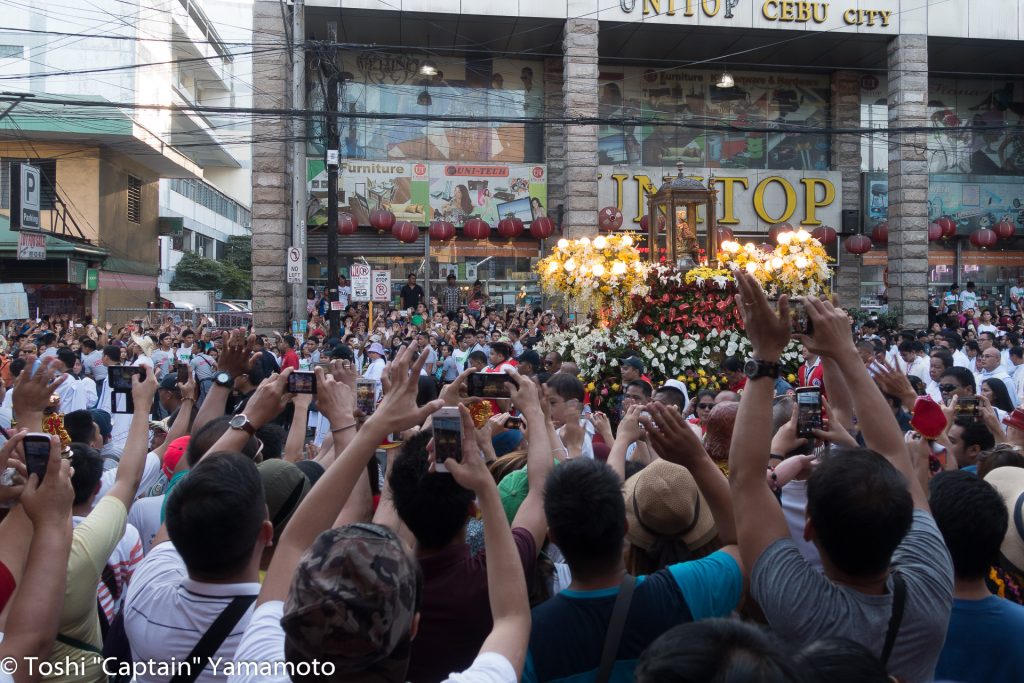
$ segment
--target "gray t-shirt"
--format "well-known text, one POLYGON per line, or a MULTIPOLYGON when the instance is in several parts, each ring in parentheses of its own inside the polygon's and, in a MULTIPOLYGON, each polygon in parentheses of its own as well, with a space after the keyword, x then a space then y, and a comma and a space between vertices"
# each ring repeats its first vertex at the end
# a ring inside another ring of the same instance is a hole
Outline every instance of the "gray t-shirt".
MULTIPOLYGON (((892 609, 892 577, 887 582, 888 594, 868 595, 833 582, 810 565, 790 538, 778 540, 768 547, 754 565, 751 578, 751 593, 762 609, 772 629, 785 641, 799 647, 825 636, 841 636, 857 641, 876 654, 882 652, 892 609)), ((906 584, 906 599, 904 613, 887 669, 906 683, 922 683, 933 680, 935 667, 944 642, 952 606, 953 574, 950 556, 933 518, 927 512, 915 510, 911 528, 892 556, 892 567, 899 571, 906 584)))
POLYGON ((83 369, 86 375, 93 377, 95 380, 100 381, 106 380, 107 376, 107 368, 102 362, 103 355, 100 350, 96 350, 90 353, 82 353, 82 359, 83 369))

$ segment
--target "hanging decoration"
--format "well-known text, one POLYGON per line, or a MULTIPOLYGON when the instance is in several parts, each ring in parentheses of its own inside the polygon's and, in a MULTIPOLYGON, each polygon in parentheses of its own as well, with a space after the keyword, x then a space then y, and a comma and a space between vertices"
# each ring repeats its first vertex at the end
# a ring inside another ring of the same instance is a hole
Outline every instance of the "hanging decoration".
POLYGON ((943 216, 935 221, 940 227, 942 231, 942 235, 943 239, 949 238, 955 236, 956 232, 956 224, 949 216, 943 216))
POLYGON ((428 232, 430 239, 437 242, 445 242, 455 237, 456 231, 454 224, 448 221, 437 220, 431 222, 428 232))
POLYGON ((337 230, 338 235, 344 236, 354 234, 357 228, 357 224, 351 213, 341 213, 338 215, 337 230))
POLYGON ((880 244, 887 244, 889 233, 888 221, 882 221, 874 226, 871 233, 871 238, 872 242, 880 244))
POLYGON ((734 241, 734 232, 729 228, 721 225, 716 228, 717 244, 721 244, 726 241, 734 241))
POLYGON ((370 212, 370 224, 381 234, 392 230, 396 220, 395 216, 390 210, 377 208, 370 212))
POLYGON ((858 234, 850 237, 845 240, 844 245, 847 251, 858 256, 862 255, 870 251, 872 247, 872 239, 866 235, 858 234))
POLYGON ((547 216, 543 216, 534 220, 530 226, 530 234, 537 239, 545 239, 553 235, 555 230, 555 226, 553 220, 547 216))
POLYGON ((615 206, 609 206, 601 209, 598 214, 598 224, 601 229, 607 231, 614 231, 619 229, 623 223, 623 216, 621 211, 615 206))
POLYGON ((419 230, 415 225, 408 221, 400 221, 395 224, 392 230, 393 236, 401 242, 410 244, 416 242, 419 236, 419 230))
POLYGON ((943 231, 941 225, 937 222, 931 222, 928 226, 928 238, 929 242, 934 242, 943 239, 943 231))
POLYGON ((773 224, 769 230, 769 237, 772 242, 778 243, 778 237, 780 233, 793 231, 793 226, 787 222, 773 224))
POLYGON ((811 233, 814 238, 824 245, 831 245, 837 241, 837 233, 835 229, 826 225, 815 228, 811 233))
POLYGON ((489 236, 491 228, 487 222, 478 217, 474 217, 465 222, 463 228, 464 235, 468 238, 474 240, 486 240, 489 236))
POLYGON ((996 232, 987 228, 979 228, 971 233, 969 238, 972 245, 984 250, 993 246, 997 243, 998 239, 996 232))
POLYGON ((524 225, 522 221, 515 217, 509 217, 503 219, 498 222, 497 229, 498 234, 510 241, 520 236, 524 229, 524 225))
POLYGON ((993 228, 999 239, 1004 240, 1009 240, 1015 236, 1016 230, 1014 224, 1004 219, 995 224, 993 228))

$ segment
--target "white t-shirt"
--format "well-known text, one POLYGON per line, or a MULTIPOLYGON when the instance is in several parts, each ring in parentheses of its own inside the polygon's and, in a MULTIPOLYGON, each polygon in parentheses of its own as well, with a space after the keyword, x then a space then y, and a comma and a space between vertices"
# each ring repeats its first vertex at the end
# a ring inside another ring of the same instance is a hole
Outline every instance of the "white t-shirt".
POLYGON ((165 495, 158 495, 142 498, 134 502, 128 514, 128 523, 137 529, 141 540, 143 553, 148 554, 152 546, 153 539, 162 525, 161 516, 165 495))
POLYGON ((978 296, 975 291, 965 290, 959 294, 959 300, 961 304, 962 310, 966 311, 966 310, 971 309, 977 311, 978 303, 978 296))
MULTIPOLYGON (((162 471, 162 459, 154 452, 149 452, 146 457, 144 469, 136 495, 137 498, 159 495, 163 494, 163 489, 168 482, 162 471)), ((94 501, 98 501, 108 493, 116 480, 117 472, 117 467, 103 471, 100 483, 100 490, 94 501)))
POLYGON ((66 414, 73 411, 93 408, 97 402, 96 384, 93 379, 85 377, 77 379, 68 373, 63 383, 55 389, 61 401, 60 408, 61 412, 66 414))
MULTIPOLYGON (((280 625, 284 605, 284 601, 269 601, 256 607, 234 654, 233 662, 260 663, 262 670, 252 667, 238 667, 227 679, 229 683, 292 683, 285 669, 281 664, 285 662, 284 645, 285 635, 280 625)), ((452 673, 443 683, 517 683, 516 673, 512 665, 504 656, 494 652, 486 652, 478 655, 469 669, 460 673, 452 673)))
MULTIPOLYGON (((194 581, 188 577, 184 562, 170 541, 155 546, 136 569, 125 598, 124 623, 134 661, 183 662, 214 621, 235 597, 258 594, 260 587, 258 583, 217 584, 194 581)), ((229 662, 235 660, 236 650, 252 614, 251 605, 212 658, 213 662, 229 662)), ((209 683, 228 680, 223 668, 215 669, 208 664, 196 679, 198 683, 209 683)), ((152 676, 143 671, 134 680, 138 683, 165 683, 168 676, 152 676)), ((258 661, 268 658, 264 655, 252 658, 258 661)))

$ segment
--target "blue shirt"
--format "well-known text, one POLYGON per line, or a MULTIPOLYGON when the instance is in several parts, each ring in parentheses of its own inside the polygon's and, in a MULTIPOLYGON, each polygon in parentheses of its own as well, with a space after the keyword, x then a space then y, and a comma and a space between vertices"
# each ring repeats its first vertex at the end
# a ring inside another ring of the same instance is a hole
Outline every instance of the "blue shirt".
POLYGON ((993 595, 981 600, 954 599, 947 637, 936 668, 936 679, 956 681, 960 683, 1019 683, 1024 680, 1024 648, 1020 647, 1024 634, 1024 607, 993 595))
MULTIPOLYGON (((727 616, 738 604, 742 590, 742 574, 735 560, 727 553, 718 551, 703 559, 673 565, 646 577, 638 577, 636 586, 611 677, 611 683, 632 683, 637 659, 652 641, 673 626, 705 618, 727 616)), ((619 589, 619 587, 587 592, 565 590, 532 610, 533 622, 523 678, 524 683, 551 681, 582 683, 594 681, 599 666, 607 627, 619 589)))

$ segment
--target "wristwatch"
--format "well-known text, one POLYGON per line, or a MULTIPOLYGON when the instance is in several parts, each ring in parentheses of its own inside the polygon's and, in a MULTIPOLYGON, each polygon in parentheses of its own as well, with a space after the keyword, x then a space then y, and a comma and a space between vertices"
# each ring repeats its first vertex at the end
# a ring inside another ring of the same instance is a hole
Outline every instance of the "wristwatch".
POLYGON ((233 388, 233 378, 229 373, 221 371, 214 376, 213 380, 216 385, 228 388, 233 388))
POLYGON ((780 375, 782 365, 778 362, 768 362, 752 358, 747 360, 744 366, 743 371, 748 379, 756 379, 766 377, 777 379, 780 375))
POLYGON ((241 413, 232 417, 229 422, 229 427, 232 429, 245 431, 250 435, 255 435, 256 429, 248 416, 243 413, 241 413))

